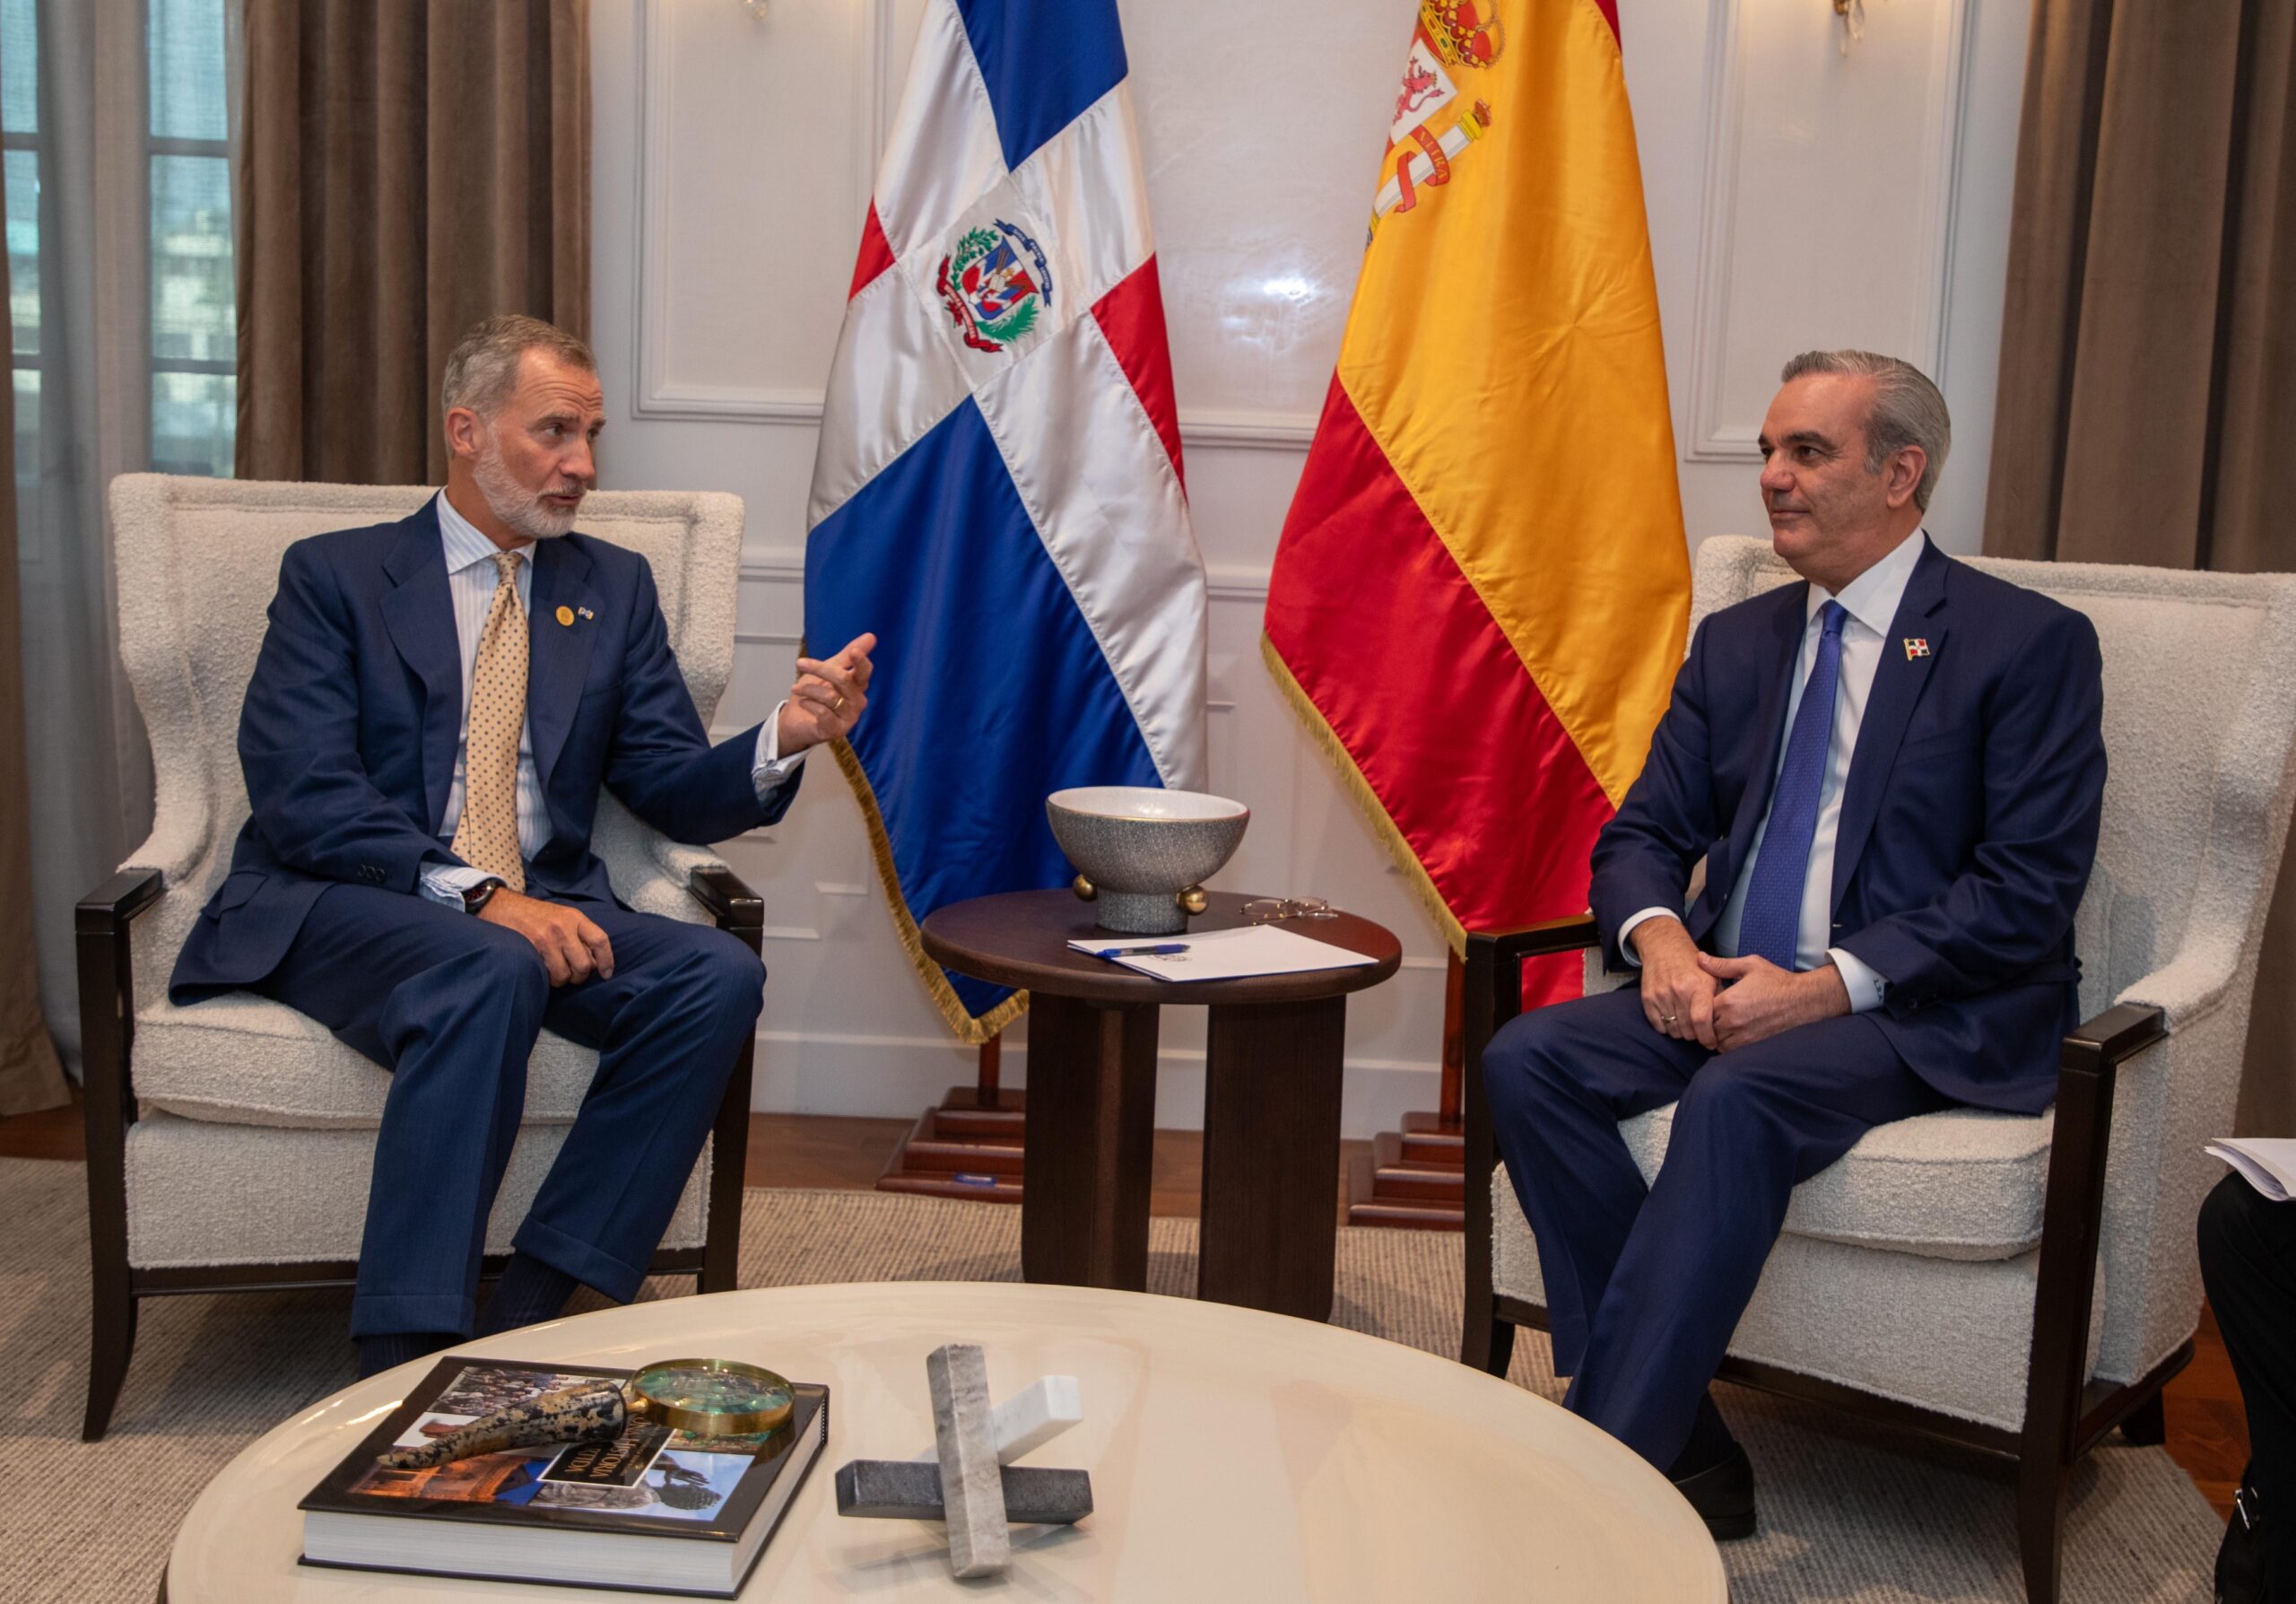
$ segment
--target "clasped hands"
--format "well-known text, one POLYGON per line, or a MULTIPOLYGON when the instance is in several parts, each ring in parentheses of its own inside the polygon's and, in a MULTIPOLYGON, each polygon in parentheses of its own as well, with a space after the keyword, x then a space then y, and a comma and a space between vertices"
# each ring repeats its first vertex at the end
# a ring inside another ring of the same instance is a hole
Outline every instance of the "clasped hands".
POLYGON ((1748 1046, 1796 1026, 1851 1012, 1848 992, 1838 971, 1831 963, 1807 972, 1788 972, 1761 957, 1719 958, 1699 950, 1678 919, 1655 916, 1635 926, 1630 936, 1643 971, 1639 998, 1651 1028, 1676 1040, 1695 1041, 1711 1051, 1726 1051, 1748 1046))
MULTIPOLYGON (((874 669, 869 656, 878 643, 874 633, 863 633, 828 660, 799 658, 796 681, 778 716, 776 752, 785 759, 815 745, 846 737, 867 705, 866 689, 874 669)), ((526 937, 542 958, 553 988, 613 977, 614 962, 610 941, 603 928, 574 907, 526 895, 505 887, 499 888, 480 911, 479 917, 526 937)))

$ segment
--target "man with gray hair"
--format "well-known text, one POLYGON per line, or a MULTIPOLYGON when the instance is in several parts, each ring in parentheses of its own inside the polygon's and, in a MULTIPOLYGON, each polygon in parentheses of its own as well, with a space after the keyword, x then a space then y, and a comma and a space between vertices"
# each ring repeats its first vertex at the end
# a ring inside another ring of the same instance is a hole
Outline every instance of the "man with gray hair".
POLYGON ((2057 1040, 2078 1023, 2073 921, 2094 859, 2105 772, 2098 637, 2085 615, 1947 558, 1920 527, 1951 438, 1943 397, 1909 363, 1861 351, 1811 352, 1789 361, 1761 433, 1762 493, 1776 551, 1803 580, 1712 615, 1698 629, 1639 776, 1593 849, 1590 899, 1608 967, 1635 975, 1631 987, 1525 1013, 1494 1036, 1482 1064, 1498 1144, 1538 1246, 1558 1373, 1573 1377, 1566 1402, 1668 1473, 1720 1540, 1756 1528, 1752 1471, 1708 1392, 1799 1183, 1833 1164, 1874 1125, 1961 1105, 2037 1114, 2054 1100, 2057 1040), (1663 1167, 1646 1188, 1617 1122, 1674 1103, 1663 1167))
POLYGON ((603 789, 672 839, 703 845, 777 821, 790 804, 807 749, 846 736, 865 710, 874 636, 865 634, 823 661, 800 658, 790 695, 760 725, 712 747, 673 656, 649 567, 637 554, 573 531, 605 412, 594 358, 581 340, 530 317, 496 317, 474 327, 448 359, 441 394, 451 461, 445 491, 401 522, 317 536, 289 548, 241 715, 238 742, 251 810, 227 876, 181 951, 170 989, 177 1004, 246 988, 301 1010, 393 1074, 378 1137, 352 1322, 365 1374, 458 1340, 555 1317, 578 1283, 622 1301, 633 1295, 689 1176, 762 998, 756 955, 726 932, 631 911, 619 903, 589 839, 603 789), (514 1256, 483 1315, 474 1302, 487 1222, 521 1121, 528 1055, 544 1025, 600 1054, 578 1114, 514 1239, 514 1256))

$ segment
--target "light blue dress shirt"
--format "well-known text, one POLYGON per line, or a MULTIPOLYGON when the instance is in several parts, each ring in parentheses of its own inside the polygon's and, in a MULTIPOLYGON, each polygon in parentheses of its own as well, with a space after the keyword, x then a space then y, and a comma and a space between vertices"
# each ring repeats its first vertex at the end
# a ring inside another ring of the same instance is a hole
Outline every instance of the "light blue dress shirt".
MULTIPOLYGON (((492 560, 500 547, 463 517, 442 491, 435 499, 460 652, 463 720, 448 798, 436 833, 451 842, 465 799, 469 707, 480 641, 499 584, 499 571, 492 560)), ((532 751, 531 718, 521 729, 516 784, 517 835, 522 857, 530 859, 547 838, 550 821, 532 751)), ((762 802, 786 783, 804 763, 803 753, 784 760, 778 755, 778 704, 761 728, 752 780, 762 802)), ((422 868, 422 894, 434 901, 461 909, 464 892, 491 877, 483 869, 458 864, 431 864, 422 868)), ((528 610, 532 564, 526 560, 516 569, 515 587, 521 611, 528 610)), ((531 553, 532 541, 514 549, 531 553)))
MULTIPOLYGON (((1831 958, 1841 977, 1854 1012, 1868 1012, 1883 1005, 1887 984, 1876 972, 1843 948, 1830 946, 1833 864, 1843 793, 1858 733, 1891 627, 1924 545, 1926 532, 1918 529, 1835 596, 1813 582, 1808 588, 1805 629, 1795 662, 1784 727, 1791 729, 1818 648, 1821 610, 1828 600, 1839 601, 1849 616, 1843 627, 1839 680, 1833 720, 1797 927, 1796 968, 1809 971, 1831 958)), ((1769 822, 1766 813, 1712 934, 1712 947, 1720 955, 1735 957, 1745 896, 1769 822)), ((1627 937, 1645 920, 1662 914, 1680 917, 1680 911, 1656 907, 1639 911, 1621 927, 1621 950, 1631 964, 1640 961, 1627 937)))

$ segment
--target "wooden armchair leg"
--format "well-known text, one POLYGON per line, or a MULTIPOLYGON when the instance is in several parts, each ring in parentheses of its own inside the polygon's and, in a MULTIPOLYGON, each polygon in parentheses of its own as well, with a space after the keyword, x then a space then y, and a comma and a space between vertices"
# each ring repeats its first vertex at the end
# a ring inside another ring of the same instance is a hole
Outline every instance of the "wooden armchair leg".
POLYGON ((696 1292, 704 1294, 738 1290, 741 1222, 754 1050, 753 1042, 744 1045, 731 1077, 713 1130, 712 1167, 702 1268, 697 1274, 696 1292))
MULTIPOLYGON (((1516 1336, 1516 1325, 1492 1311, 1479 1322, 1474 1321, 1472 1310, 1462 1353, 1463 1363, 1504 1380, 1509 1370, 1516 1336)), ((1485 1307, 1490 1306, 1487 1294, 1485 1307)))
MULTIPOLYGON (((738 1290, 743 1201, 754 1057, 754 1036, 744 1045, 726 1085, 712 1133, 712 1167, 702 1267, 697 1275, 697 1292, 704 1294, 738 1290)), ((693 870, 688 888, 720 927, 742 940, 752 952, 761 952, 762 902, 739 877, 723 867, 693 870)))
POLYGON ((2164 1401, 2162 1393, 2155 1392, 2150 1399, 2123 1419, 2120 1429, 2128 1442, 2138 1446, 2157 1446, 2164 1443, 2166 1435, 2164 1401))
POLYGON ((124 1264, 100 1268, 96 1272, 91 1307, 90 1373, 83 1431, 83 1442, 95 1443, 105 1434, 128 1367, 136 1335, 138 1302, 128 1288, 128 1271, 124 1264))
POLYGON ((2052 1457, 2045 1460, 2028 1455, 2020 1462, 2017 1496, 2019 1538, 2027 1604, 2058 1604, 2063 1520, 2067 1469, 2052 1457))

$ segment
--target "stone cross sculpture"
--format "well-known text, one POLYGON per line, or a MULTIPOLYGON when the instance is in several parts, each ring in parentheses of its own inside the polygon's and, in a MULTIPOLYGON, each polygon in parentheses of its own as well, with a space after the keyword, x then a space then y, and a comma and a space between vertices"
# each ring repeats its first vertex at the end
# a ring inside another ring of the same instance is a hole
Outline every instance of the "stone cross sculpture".
POLYGON ((936 1450, 909 1460, 850 1460, 836 1473, 838 1509, 843 1516, 946 1521, 952 1570, 960 1579, 999 1574, 1009 1565, 1011 1523, 1074 1524, 1093 1510, 1088 1472, 1015 1466, 1011 1463, 1082 1419, 1080 1388, 1073 1376, 1046 1376, 996 1409, 990 1408, 983 1349, 977 1344, 950 1344, 927 1356, 926 1366, 934 1408, 936 1450))

